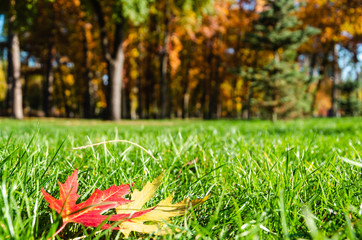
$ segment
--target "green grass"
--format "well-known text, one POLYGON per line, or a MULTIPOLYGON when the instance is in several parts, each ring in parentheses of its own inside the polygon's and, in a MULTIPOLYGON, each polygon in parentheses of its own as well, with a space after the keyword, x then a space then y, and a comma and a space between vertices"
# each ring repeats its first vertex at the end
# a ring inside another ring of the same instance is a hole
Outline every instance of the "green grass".
MULTIPOLYGON (((326 237, 340 239, 362 239, 362 168, 356 165, 362 164, 362 118, 347 118, 343 119, 314 119, 273 123, 262 121, 124 121, 118 124, 98 121, 66 120, 32 120, 20 121, 0 119, 0 239, 44 239, 52 235, 61 224, 59 216, 49 208, 40 191, 41 186, 54 196, 59 196, 58 181, 64 182, 75 168, 79 169, 79 188, 80 200, 84 201, 96 188, 105 189, 114 184, 133 183, 138 189, 165 170, 164 181, 150 206, 174 192, 176 201, 186 197, 199 198, 211 193, 209 200, 186 216, 175 219, 175 224, 185 231, 163 238, 238 239, 322 239, 326 237), (150 150, 157 160, 153 160, 147 153, 132 145, 123 143, 111 144, 80 150, 73 150, 74 147, 115 139, 124 139, 137 143, 150 150), (197 163, 193 165, 185 164, 197 158, 197 163), (354 162, 342 161, 343 157, 354 162)), ((91 235, 96 230, 76 224, 68 224, 57 238, 73 238, 91 235)), ((107 231, 95 236, 103 239, 123 238, 116 232, 107 231)), ((132 233, 130 239, 155 237, 132 233)))

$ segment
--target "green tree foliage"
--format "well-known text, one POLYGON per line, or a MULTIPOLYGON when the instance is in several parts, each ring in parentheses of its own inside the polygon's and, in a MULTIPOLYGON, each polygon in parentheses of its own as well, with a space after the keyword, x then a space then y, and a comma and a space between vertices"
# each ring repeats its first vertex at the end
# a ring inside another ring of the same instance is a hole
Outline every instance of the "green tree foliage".
POLYGON ((258 75, 261 75, 258 80, 252 79, 257 91, 261 91, 262 100, 257 104, 261 108, 268 114, 273 121, 277 120, 278 116, 285 117, 296 117, 301 116, 308 111, 307 106, 310 99, 307 95, 306 86, 306 77, 305 73, 301 72, 295 60, 296 52, 297 48, 312 35, 318 32, 316 29, 309 27, 298 29, 300 22, 294 14, 296 10, 294 0, 282 0, 276 1, 270 0, 264 5, 264 9, 260 14, 258 19, 254 22, 252 31, 246 35, 246 41, 250 46, 258 51, 262 51, 270 55, 270 62, 259 67, 255 66, 258 75))
POLYGON ((358 86, 358 82, 350 80, 349 80, 345 82, 340 86, 341 90, 341 98, 339 104, 341 107, 341 109, 344 113, 344 115, 351 116, 357 116, 361 114, 362 108, 362 104, 360 100, 359 102, 358 95, 358 90, 359 90, 358 86))

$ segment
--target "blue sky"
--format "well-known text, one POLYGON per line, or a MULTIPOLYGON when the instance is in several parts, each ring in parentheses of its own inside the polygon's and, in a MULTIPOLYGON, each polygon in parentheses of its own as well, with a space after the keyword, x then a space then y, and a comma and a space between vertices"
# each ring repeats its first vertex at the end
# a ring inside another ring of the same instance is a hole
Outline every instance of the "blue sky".
POLYGON ((0 15, 0 41, 3 41, 4 40, 2 34, 3 34, 4 22, 4 15, 0 15))
POLYGON ((342 70, 342 80, 351 79, 355 80, 357 76, 357 72, 361 74, 362 64, 362 43, 358 45, 357 51, 357 55, 358 63, 354 64, 351 62, 353 55, 351 52, 344 50, 340 50, 339 53, 339 58, 338 62, 340 67, 342 70))

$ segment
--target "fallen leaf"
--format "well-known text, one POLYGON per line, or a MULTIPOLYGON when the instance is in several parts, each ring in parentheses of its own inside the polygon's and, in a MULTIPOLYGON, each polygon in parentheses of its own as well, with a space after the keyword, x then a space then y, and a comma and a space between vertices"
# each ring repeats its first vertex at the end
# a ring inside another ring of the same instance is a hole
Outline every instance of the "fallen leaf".
MULTIPOLYGON (((67 224, 71 222, 83 224, 84 226, 91 227, 98 227, 101 223, 107 219, 110 221, 120 221, 122 220, 127 221, 132 218, 140 216, 152 210, 153 209, 149 209, 141 211, 134 211, 131 213, 127 213, 111 215, 101 215, 105 211, 126 203, 131 201, 123 198, 123 196, 129 193, 130 187, 129 185, 112 186, 106 190, 102 190, 96 189, 92 195, 84 202, 77 204, 75 203, 80 196, 77 194, 78 186, 77 178, 78 172, 77 168, 70 177, 69 176, 63 185, 60 181, 59 183, 60 195, 59 200, 53 197, 42 188, 41 191, 45 199, 49 204, 49 207, 53 209, 60 214, 63 220, 63 224, 53 236, 57 235, 67 224)), ((112 226, 108 224, 103 224, 101 228, 106 229, 112 226)), ((116 227, 115 229, 120 229, 116 227)))
MULTIPOLYGON (((184 215, 189 208, 207 200, 209 196, 191 201, 187 198, 180 202, 172 204, 173 196, 171 195, 159 203, 156 207, 147 209, 145 210, 152 210, 140 216, 131 219, 131 221, 123 222, 119 224, 120 231, 124 234, 126 238, 129 236, 130 232, 135 231, 142 233, 161 235, 168 234, 174 232, 166 224, 171 222, 170 218, 184 215)), ((137 210, 142 209, 145 203, 149 201, 154 196, 156 191, 161 184, 163 175, 162 174, 153 181, 147 183, 141 191, 135 189, 131 196, 131 202, 116 207, 117 214, 129 214, 137 210)))

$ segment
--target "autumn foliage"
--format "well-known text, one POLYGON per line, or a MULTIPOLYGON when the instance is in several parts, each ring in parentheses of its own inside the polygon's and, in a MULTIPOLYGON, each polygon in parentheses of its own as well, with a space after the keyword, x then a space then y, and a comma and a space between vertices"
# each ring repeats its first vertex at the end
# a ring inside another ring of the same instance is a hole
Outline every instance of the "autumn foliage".
POLYGON ((147 183, 142 191, 135 190, 132 194, 131 200, 123 199, 124 195, 129 194, 130 189, 130 185, 112 186, 105 190, 96 189, 92 195, 85 201, 81 203, 76 203, 79 197, 77 193, 78 189, 78 184, 77 180, 78 174, 77 168, 70 177, 68 177, 64 184, 59 181, 59 189, 60 195, 58 200, 49 194, 42 188, 41 192, 51 208, 61 215, 63 221, 62 225, 53 236, 59 234, 69 222, 79 223, 87 227, 100 227, 104 229, 112 228, 114 230, 120 230, 127 238, 131 231, 135 231, 143 233, 153 233, 161 235, 173 232, 168 228, 165 222, 170 222, 170 218, 177 216, 184 215, 190 206, 204 202, 208 197, 191 201, 187 199, 173 205, 171 196, 160 202, 157 206, 141 210, 144 204, 153 197, 158 187, 161 183, 162 175, 151 183, 147 183), (106 211, 111 209, 116 209, 118 214, 108 215, 101 215, 106 211), (118 222, 119 226, 113 226, 106 221, 118 222), (153 222, 153 224, 143 224, 146 222, 153 222))
POLYGON ((345 109, 358 109, 361 99, 360 80, 360 61, 358 55, 362 37, 361 18, 362 8, 359 0, 277 0, 237 0, 154 1, 146 0, 84 0, 37 1, 28 1, 26 5, 22 1, 8 1, 0 9, 7 20, 10 32, 2 35, 19 36, 21 49, 24 56, 16 75, 22 78, 13 78, 13 65, 8 65, 6 80, 4 67, 0 69, 0 101, 3 107, 3 114, 14 114, 15 106, 23 106, 25 115, 70 117, 99 118, 118 120, 122 118, 184 118, 195 117, 208 119, 225 117, 232 118, 292 118, 316 115, 338 116, 345 114, 359 114, 358 110, 350 112, 345 109), (342 79, 343 68, 350 69, 351 74, 342 79), (322 88, 322 82, 332 85, 329 91, 322 88), (11 93, 22 91, 23 95, 17 98, 11 93), (279 70, 292 69, 293 75, 279 70), (329 106, 326 110, 317 106, 329 106))
POLYGON ((130 186, 128 185, 112 186, 106 190, 102 190, 96 189, 94 193, 84 202, 77 204, 76 203, 79 197, 77 193, 78 189, 78 181, 77 183, 78 170, 75 170, 71 176, 67 178, 66 182, 63 184, 59 182, 59 190, 60 194, 59 199, 56 199, 49 194, 42 188, 41 190, 45 199, 49 204, 50 209, 51 208, 61 215, 63 220, 63 224, 55 235, 61 231, 67 224, 71 222, 84 224, 84 226, 95 227, 102 225, 102 229, 106 229, 112 226, 108 224, 102 224, 105 220, 114 221, 126 221, 134 217, 138 217, 153 209, 140 211, 129 214, 117 214, 109 216, 105 215, 101 215, 104 211, 115 208, 120 205, 129 202, 129 200, 124 199, 123 196, 129 193, 130 186))

